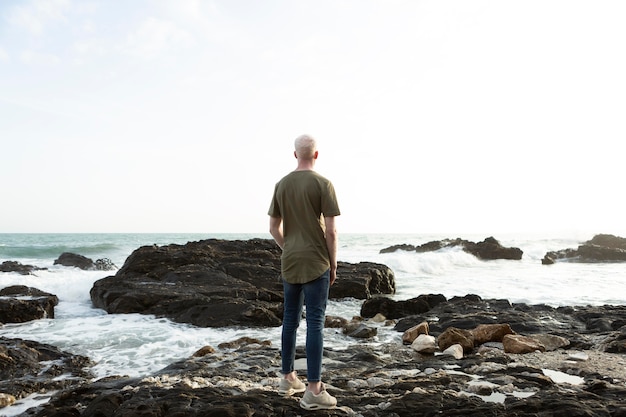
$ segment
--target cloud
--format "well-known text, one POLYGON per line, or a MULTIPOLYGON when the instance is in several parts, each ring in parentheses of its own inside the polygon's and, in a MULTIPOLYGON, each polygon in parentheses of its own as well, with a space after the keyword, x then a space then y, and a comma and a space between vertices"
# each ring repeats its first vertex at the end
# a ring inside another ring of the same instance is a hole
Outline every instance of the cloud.
POLYGON ((30 50, 24 50, 20 55, 20 59, 23 63, 28 64, 34 65, 53 66, 58 64, 62 61, 59 57, 53 54, 46 53, 42 53, 30 50))
POLYGON ((0 47, 0 62, 9 62, 10 60, 10 58, 8 54, 5 49, 1 46, 0 47))
POLYGON ((147 58, 152 58, 157 56, 162 53, 167 52, 181 48, 188 48, 194 44, 194 37, 188 32, 178 27, 172 22, 153 17, 149 17, 141 23, 137 29, 128 35, 125 50, 126 54, 147 58))
POLYGON ((9 23, 13 25, 24 29, 35 35, 41 35, 48 24, 55 21, 66 20, 65 13, 70 10, 70 0, 35 0, 23 5, 17 6, 9 13, 8 18, 9 23))

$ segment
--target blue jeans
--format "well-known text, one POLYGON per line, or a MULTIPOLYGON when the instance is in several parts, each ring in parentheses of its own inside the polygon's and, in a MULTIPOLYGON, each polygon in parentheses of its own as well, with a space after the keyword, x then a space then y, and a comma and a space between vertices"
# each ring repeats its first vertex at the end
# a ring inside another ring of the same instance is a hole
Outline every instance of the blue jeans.
POLYGON ((311 382, 321 382, 321 375, 323 351, 323 334, 325 319, 325 313, 327 304, 330 282, 330 269, 313 281, 303 284, 290 284, 283 279, 284 297, 284 310, 282 334, 282 374, 288 374, 294 370, 294 366, 296 346, 296 336, 302 314, 303 305, 306 305, 306 321, 307 325, 306 334, 307 380, 311 382))

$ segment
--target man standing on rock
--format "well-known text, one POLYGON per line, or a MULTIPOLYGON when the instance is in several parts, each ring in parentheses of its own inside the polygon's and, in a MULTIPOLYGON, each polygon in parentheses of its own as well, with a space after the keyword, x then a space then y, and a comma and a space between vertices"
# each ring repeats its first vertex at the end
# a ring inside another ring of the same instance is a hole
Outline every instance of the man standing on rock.
POLYGON ((333 185, 330 181, 313 170, 318 154, 316 141, 308 135, 301 135, 295 141, 296 170, 283 177, 276 185, 269 212, 270 220, 270 233, 283 251, 281 258, 281 269, 284 291, 284 312, 282 334, 282 375, 279 388, 280 395, 289 395, 305 391, 305 386, 294 370, 296 335, 304 304, 306 305, 306 319, 307 327, 306 342, 307 374, 308 386, 299 406, 306 409, 326 409, 335 407, 337 402, 326 390, 321 378, 325 313, 330 285, 336 281, 337 261, 337 244, 338 240, 335 219, 340 213, 333 185))

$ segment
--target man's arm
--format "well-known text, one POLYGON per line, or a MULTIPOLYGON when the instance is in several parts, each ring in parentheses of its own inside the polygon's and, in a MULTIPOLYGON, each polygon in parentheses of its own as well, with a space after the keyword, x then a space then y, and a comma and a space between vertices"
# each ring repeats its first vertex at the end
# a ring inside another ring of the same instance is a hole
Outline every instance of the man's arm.
POLYGON ((282 226, 282 218, 278 217, 274 217, 270 216, 270 233, 280 248, 283 249, 284 245, 284 238, 282 226))
POLYGON ((337 267, 337 257, 338 239, 338 235, 335 223, 335 216, 331 217, 324 217, 326 229, 326 242, 328 250, 330 262, 330 285, 333 285, 336 279, 337 267))

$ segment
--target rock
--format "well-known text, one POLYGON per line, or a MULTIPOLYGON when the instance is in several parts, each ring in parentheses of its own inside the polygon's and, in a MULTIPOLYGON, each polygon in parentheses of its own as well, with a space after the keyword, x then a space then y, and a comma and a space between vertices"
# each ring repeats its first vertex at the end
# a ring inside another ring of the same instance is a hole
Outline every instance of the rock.
POLYGON ((267 346, 271 346, 271 341, 267 340, 260 341, 259 339, 247 337, 241 337, 241 338, 234 340, 235 341, 220 343, 217 348, 224 349, 240 349, 244 347, 252 345, 267 346))
POLYGON ((490 237, 479 243, 469 243, 465 245, 464 250, 474 255, 480 259, 487 260, 503 259, 510 260, 521 260, 524 252, 520 249, 515 247, 509 248, 503 247, 494 237, 490 237))
POLYGON ((518 354, 529 353, 537 351, 545 352, 545 347, 538 342, 534 339, 530 337, 520 335, 516 335, 508 334, 510 335, 505 335, 502 342, 504 347, 505 352, 509 353, 518 354))
POLYGON ((411 347, 414 351, 421 353, 428 354, 432 354, 438 350, 438 348, 435 337, 429 335, 423 334, 419 334, 416 339, 412 342, 411 347))
POLYGON ((59 301, 56 295, 50 294, 37 289, 25 286, 16 285, 4 288, 0 292, 0 323, 19 323, 46 318, 54 318, 54 308, 59 301))
POLYGON ((54 262, 55 265, 61 265, 71 267, 76 267, 83 270, 91 270, 95 269, 95 266, 93 260, 84 256, 77 254, 67 252, 63 252, 54 262))
POLYGON ((458 359, 462 359, 464 355, 464 347, 459 344, 454 344, 442 351, 442 355, 452 356, 453 357, 458 360, 458 359))
POLYGON ((563 337, 555 335, 547 334, 533 334, 531 337, 541 345, 544 346, 546 351, 552 351, 569 346, 571 341, 563 337))
POLYGON ((215 349, 211 346, 205 346, 197 350, 193 355, 193 357, 202 357, 211 354, 215 353, 215 349))
POLYGON ((327 315, 325 318, 325 328, 343 328, 347 326, 349 322, 348 321, 348 320, 342 317, 332 316, 327 315))
POLYGON ((428 322, 424 321, 423 322, 404 331, 402 338, 404 344, 411 344, 420 334, 424 334, 428 335, 429 331, 428 322))
POLYGON ((473 337, 475 346, 477 346, 487 342, 502 342, 503 337, 508 334, 514 334, 514 333, 509 324, 505 323, 506 324, 495 323, 497 324, 480 324, 475 328, 471 330, 473 337))
POLYGON ((351 337, 365 339, 375 337, 378 333, 376 328, 369 326, 364 323, 361 323, 354 327, 347 327, 344 329, 344 333, 351 337))
POLYGON ((24 265, 16 261, 5 261, 0 264, 0 272, 16 272, 22 275, 34 275, 33 271, 47 270, 47 268, 42 268, 31 265, 24 265))
POLYGON ((93 376, 88 369, 93 363, 87 358, 79 355, 74 355, 64 352, 53 346, 32 341, 17 339, 11 339, 0 337, 0 392, 18 399, 23 398, 33 393, 59 390, 77 384, 84 383, 93 378, 93 376))
POLYGON ((542 261, 543 265, 550 261, 555 262, 558 260, 564 260, 589 263, 600 262, 621 262, 626 261, 626 238, 619 237, 607 234, 599 234, 581 245, 576 249, 571 248, 547 252, 542 261))
POLYGON ((362 305, 360 315, 367 318, 373 317, 377 314, 381 314, 390 319, 395 319, 414 314, 424 313, 430 310, 439 303, 446 301, 445 297, 442 294, 436 295, 422 295, 408 300, 396 301, 386 297, 376 297, 366 300, 362 305))
POLYGON ((13 395, 8 394, 4 393, 0 393, 0 408, 8 407, 9 406, 15 403, 16 399, 13 395))
POLYGON ((465 352, 471 352, 474 348, 474 338, 473 333, 469 330, 461 329, 450 327, 438 336, 437 340, 439 348, 442 351, 453 345, 457 344, 461 345, 465 352))
POLYGON ((298 403, 299 396, 287 397, 278 395, 280 356, 278 349, 267 346, 251 350, 219 350, 211 355, 184 359, 148 376, 140 378, 108 378, 70 387, 54 395, 51 400, 28 411, 28 417, 56 417, 78 415, 82 417, 209 416, 253 416, 258 417, 312 415, 330 417, 349 416, 376 417, 380 416, 411 417, 416 415, 497 416, 535 417, 539 415, 572 416, 622 416, 626 409, 623 399, 626 392, 625 385, 591 377, 582 384, 562 387, 543 374, 542 367, 513 362, 510 354, 494 352, 491 356, 473 354, 453 362, 455 368, 450 371, 450 357, 446 355, 419 355, 405 345, 392 343, 373 347, 357 344, 349 349, 324 349, 324 378, 328 391, 338 399, 338 408, 331 410, 303 412, 298 403), (493 396, 485 400, 475 395, 493 396), (517 396, 524 391, 531 396, 517 396))
MULTIPOLYGON (((200 327, 247 326, 253 327, 278 326, 282 323, 282 283, 280 279, 280 249, 272 239, 252 239, 247 241, 211 239, 182 245, 144 246, 134 251, 115 275, 104 278, 95 282, 90 292, 93 305, 110 313, 133 313, 152 314, 158 317, 167 317, 177 322, 189 323, 200 327)), ((337 283, 331 287, 330 297, 342 297, 365 298, 384 292, 392 293, 396 290, 393 274, 387 266, 370 263, 350 264, 341 262, 339 266, 337 283)))
POLYGON ((420 253, 440 250, 440 249, 460 246, 465 251, 472 254, 480 259, 487 260, 501 259, 516 260, 520 260, 523 255, 523 251, 518 248, 509 248, 503 247, 494 237, 487 237, 484 241, 476 243, 458 238, 456 239, 446 239, 438 241, 433 241, 417 246, 405 244, 391 246, 380 250, 380 253, 389 253, 397 250, 414 251, 420 253))
POLYGON ((54 262, 55 265, 61 265, 71 267, 76 267, 83 270, 92 270, 109 271, 117 269, 117 268, 110 259, 104 258, 96 260, 95 262, 91 259, 82 255, 67 252, 63 252, 54 262))

